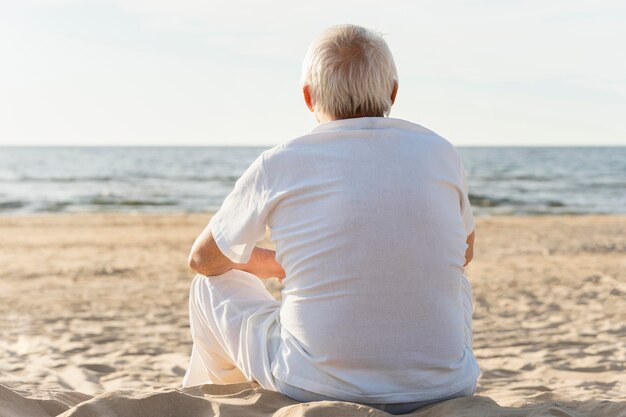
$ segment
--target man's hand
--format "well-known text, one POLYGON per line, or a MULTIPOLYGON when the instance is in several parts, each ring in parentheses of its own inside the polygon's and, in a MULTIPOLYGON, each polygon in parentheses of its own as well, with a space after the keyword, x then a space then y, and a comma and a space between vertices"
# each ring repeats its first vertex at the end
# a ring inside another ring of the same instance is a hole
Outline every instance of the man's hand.
POLYGON ((282 267, 275 259, 275 251, 255 247, 248 262, 244 264, 233 263, 230 259, 223 255, 212 236, 210 230, 207 226, 194 243, 190 253, 188 262, 191 269, 203 275, 211 276, 220 275, 231 269, 237 269, 252 273, 260 278, 278 277, 280 281, 285 277, 285 273, 282 267))
POLYGON ((285 277, 285 273, 282 267, 275 259, 275 251, 272 250, 255 247, 247 264, 233 264, 233 268, 249 272, 261 278, 277 277, 281 281, 285 277))
POLYGON ((475 231, 473 231, 467 238, 466 242, 468 246, 466 250, 465 257, 465 262, 464 267, 468 265, 472 260, 474 255, 474 247, 475 231))

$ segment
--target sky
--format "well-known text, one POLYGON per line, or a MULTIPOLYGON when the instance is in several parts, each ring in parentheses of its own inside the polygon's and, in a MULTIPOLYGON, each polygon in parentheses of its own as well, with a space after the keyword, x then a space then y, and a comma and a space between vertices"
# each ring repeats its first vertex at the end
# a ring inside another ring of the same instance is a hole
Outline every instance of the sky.
POLYGON ((382 33, 394 55, 399 75, 399 92, 391 116, 422 124, 459 146, 551 146, 626 145, 626 3, 622 0, 500 0, 328 1, 302 2, 290 0, 243 1, 227 0, 0 0, 0 145, 274 145, 306 133, 317 124, 303 102, 300 84, 301 64, 309 44, 327 27, 345 22, 361 25, 382 33))

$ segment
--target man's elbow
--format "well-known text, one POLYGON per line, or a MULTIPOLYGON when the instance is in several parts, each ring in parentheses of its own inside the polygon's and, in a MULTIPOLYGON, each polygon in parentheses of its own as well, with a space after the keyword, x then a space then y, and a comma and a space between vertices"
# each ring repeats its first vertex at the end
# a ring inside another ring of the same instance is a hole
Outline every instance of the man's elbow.
POLYGON ((198 251, 192 250, 189 256, 188 261, 188 266, 194 271, 200 274, 207 276, 211 276, 220 275, 224 273, 230 269, 223 263, 217 261, 209 257, 205 256, 198 251))
POLYGON ((210 262, 204 257, 196 251, 192 251, 188 258, 188 266, 194 271, 200 274, 205 275, 212 275, 212 271, 210 267, 210 262))
POLYGON ((188 265, 193 271, 201 273, 199 270, 201 267, 202 262, 200 257, 199 254, 198 254, 193 251, 189 254, 188 261, 188 265))

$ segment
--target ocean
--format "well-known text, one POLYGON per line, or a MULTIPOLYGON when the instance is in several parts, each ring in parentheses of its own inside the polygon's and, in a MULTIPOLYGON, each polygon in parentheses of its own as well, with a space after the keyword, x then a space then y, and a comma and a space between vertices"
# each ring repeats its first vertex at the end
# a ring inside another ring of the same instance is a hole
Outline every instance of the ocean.
MULTIPOLYGON (((0 214, 79 212, 215 212, 240 175, 266 147, 0 147, 0 214)), ((595 214, 626 213, 626 147, 460 147, 467 174, 473 211, 478 216, 506 215, 595 214)))

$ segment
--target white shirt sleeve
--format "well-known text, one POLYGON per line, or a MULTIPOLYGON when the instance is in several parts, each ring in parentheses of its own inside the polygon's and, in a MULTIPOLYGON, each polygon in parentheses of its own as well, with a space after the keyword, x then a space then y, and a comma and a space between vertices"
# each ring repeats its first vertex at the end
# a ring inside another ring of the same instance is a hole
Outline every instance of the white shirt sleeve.
POLYGON ((464 224, 465 228, 466 235, 469 236, 473 232, 475 228, 475 224, 473 215, 469 199, 469 190, 464 167, 460 155, 459 156, 460 167, 461 175, 462 194, 461 205, 461 211, 464 224))
POLYGON ((227 196, 218 212, 214 215, 209 224, 212 235, 221 252, 233 262, 238 263, 247 263, 256 243, 264 238, 266 227, 266 211, 267 191, 263 169, 263 154, 257 158, 237 181, 232 192, 227 196))

